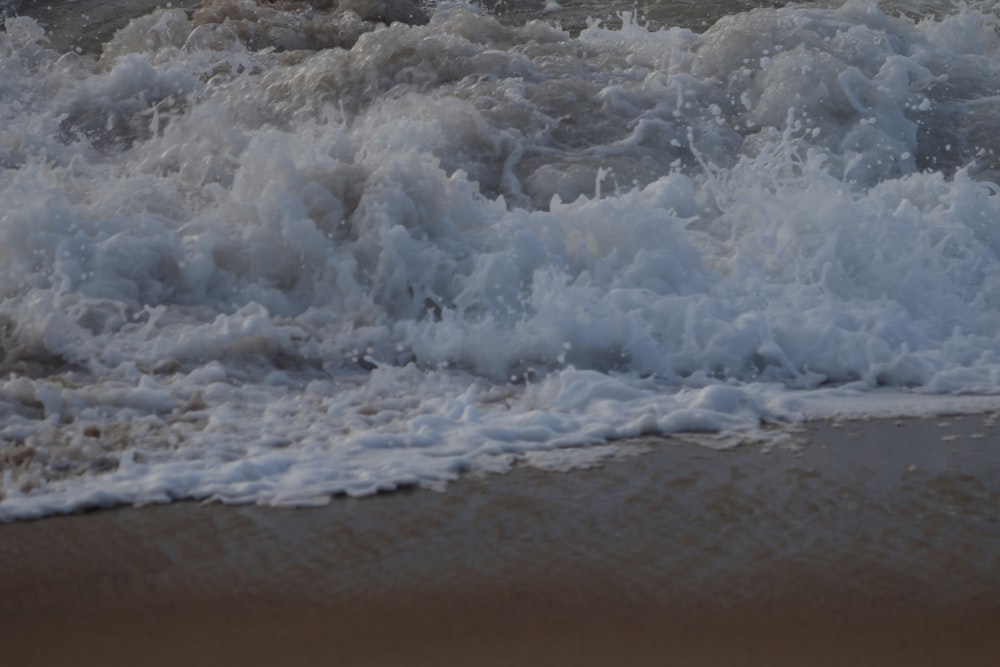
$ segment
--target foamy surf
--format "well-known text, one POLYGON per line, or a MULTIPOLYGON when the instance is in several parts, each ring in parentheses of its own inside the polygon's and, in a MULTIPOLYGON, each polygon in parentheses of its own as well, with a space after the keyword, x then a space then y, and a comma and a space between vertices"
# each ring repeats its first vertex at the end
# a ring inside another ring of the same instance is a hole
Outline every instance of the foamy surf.
POLYGON ((31 17, 9 18, 0 39, 0 340, 4 380, 0 381, 0 521, 93 507, 189 498, 304 506, 406 486, 439 487, 468 470, 503 470, 534 452, 592 461, 585 446, 641 435, 709 431, 729 442, 765 436, 760 426, 819 417, 993 409, 1000 371, 997 150, 998 15, 989 7, 938 7, 935 16, 902 16, 866 1, 831 9, 794 6, 729 14, 701 34, 679 27, 653 29, 624 14, 619 29, 592 22, 577 34, 541 20, 508 26, 475 7, 379 3, 318 7, 294 3, 212 2, 195 11, 160 10, 135 19, 104 44, 100 57, 48 48, 45 30, 31 17))

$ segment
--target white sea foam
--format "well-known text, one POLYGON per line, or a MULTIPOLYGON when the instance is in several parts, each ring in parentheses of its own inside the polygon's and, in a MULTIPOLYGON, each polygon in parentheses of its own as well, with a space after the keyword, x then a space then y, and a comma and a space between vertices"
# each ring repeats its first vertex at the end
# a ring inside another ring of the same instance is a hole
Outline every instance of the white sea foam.
POLYGON ((795 7, 730 15, 701 35, 679 28, 651 31, 625 15, 620 30, 593 23, 577 37, 543 22, 505 27, 489 16, 443 4, 426 25, 377 26, 361 11, 308 14, 235 1, 222 13, 161 11, 133 22, 110 42, 100 59, 49 50, 40 27, 29 18, 9 19, 0 39, 0 339, 4 379, 0 383, 0 521, 112 504, 191 498, 297 505, 411 485, 437 487, 469 469, 503 469, 526 457, 547 461, 611 439, 692 431, 761 438, 760 424, 813 417, 995 409, 1000 377, 1000 207, 996 176, 1000 69, 996 14, 962 7, 922 21, 883 13, 874 3, 850 2, 838 10, 795 7), (253 34, 236 12, 258 12, 253 34))

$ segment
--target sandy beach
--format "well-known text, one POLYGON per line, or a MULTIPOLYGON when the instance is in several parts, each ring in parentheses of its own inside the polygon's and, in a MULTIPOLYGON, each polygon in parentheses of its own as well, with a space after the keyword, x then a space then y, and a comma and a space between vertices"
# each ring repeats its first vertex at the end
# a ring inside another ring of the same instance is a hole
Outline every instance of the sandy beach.
POLYGON ((610 665, 994 665, 1000 648, 1000 450, 991 415, 931 419, 812 424, 777 448, 751 444, 721 452, 677 439, 652 439, 625 444, 623 455, 594 468, 561 473, 521 467, 505 475, 460 480, 444 492, 406 491, 361 500, 337 499, 325 508, 292 510, 179 503, 168 506, 118 509, 0 526, 0 640, 4 665, 610 665))
POLYGON ((1000 666, 1000 2, 827 0, 459 0, 0 0, 0 667, 513 666, 1000 666))

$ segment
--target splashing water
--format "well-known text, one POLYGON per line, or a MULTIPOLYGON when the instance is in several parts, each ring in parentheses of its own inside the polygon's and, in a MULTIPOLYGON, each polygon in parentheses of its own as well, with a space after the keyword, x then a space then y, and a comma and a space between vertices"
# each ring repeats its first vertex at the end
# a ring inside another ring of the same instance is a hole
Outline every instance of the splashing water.
POLYGON ((648 434, 706 431, 744 438, 765 437, 761 424, 840 414, 900 414, 995 407, 1000 367, 1000 208, 997 183, 1000 95, 998 17, 989 7, 935 3, 933 15, 853 1, 836 8, 793 5, 727 13, 704 32, 642 23, 624 12, 617 28, 593 20, 576 34, 548 21, 502 22, 483 10, 444 2, 428 9, 406 2, 270 3, 224 0, 194 10, 158 10, 130 21, 94 55, 49 47, 44 29, 32 17, 9 18, 0 39, 0 463, 0 521, 96 506, 189 498, 304 505, 410 485, 437 487, 467 470, 504 470, 526 453, 550 450, 587 459, 587 445, 648 434))

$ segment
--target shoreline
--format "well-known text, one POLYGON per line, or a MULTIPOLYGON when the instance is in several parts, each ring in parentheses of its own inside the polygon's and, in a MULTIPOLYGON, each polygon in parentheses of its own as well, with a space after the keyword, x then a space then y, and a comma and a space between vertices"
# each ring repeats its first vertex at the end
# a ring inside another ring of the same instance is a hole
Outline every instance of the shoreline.
POLYGON ((287 509, 188 503, 108 510, 0 525, 0 645, 13 664, 75 665, 258 664, 442 664, 682 664, 993 664, 1000 641, 1000 449, 990 415, 811 424, 787 446, 713 450, 675 438, 635 441, 646 452, 582 470, 552 473, 522 466, 500 476, 462 478, 443 492, 402 491, 359 500, 339 498, 323 508, 287 509))

